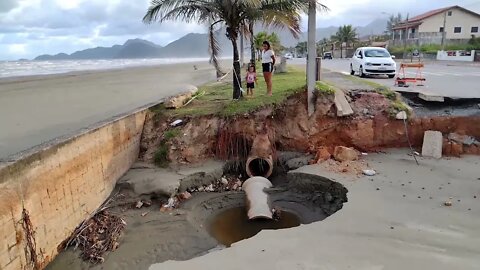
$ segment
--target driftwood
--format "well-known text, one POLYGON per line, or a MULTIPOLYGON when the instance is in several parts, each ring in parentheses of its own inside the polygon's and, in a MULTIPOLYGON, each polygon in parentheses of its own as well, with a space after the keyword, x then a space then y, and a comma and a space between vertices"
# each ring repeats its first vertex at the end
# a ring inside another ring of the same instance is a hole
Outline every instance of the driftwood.
POLYGON ((126 226, 126 222, 121 218, 109 212, 108 210, 116 195, 114 195, 108 200, 96 211, 92 213, 91 217, 85 220, 79 225, 68 239, 64 241, 63 246, 65 248, 73 247, 76 251, 77 248, 81 250, 81 258, 93 264, 96 264, 104 262, 104 254, 107 252, 116 250, 119 245, 119 239, 126 226))

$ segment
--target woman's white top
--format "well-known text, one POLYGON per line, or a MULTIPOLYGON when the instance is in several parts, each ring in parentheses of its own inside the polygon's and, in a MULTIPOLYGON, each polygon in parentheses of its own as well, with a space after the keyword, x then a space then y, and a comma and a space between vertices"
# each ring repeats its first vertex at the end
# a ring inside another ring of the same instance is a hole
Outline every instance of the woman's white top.
POLYGON ((271 63, 273 62, 272 57, 273 56, 275 56, 274 51, 270 49, 271 50, 263 51, 262 54, 262 63, 271 63))

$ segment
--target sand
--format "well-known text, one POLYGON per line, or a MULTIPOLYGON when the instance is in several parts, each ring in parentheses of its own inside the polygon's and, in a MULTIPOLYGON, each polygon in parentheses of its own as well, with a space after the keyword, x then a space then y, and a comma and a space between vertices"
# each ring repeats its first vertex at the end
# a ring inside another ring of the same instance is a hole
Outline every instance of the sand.
POLYGON ((182 91, 189 85, 199 85, 215 79, 214 69, 206 62, 198 63, 176 64, 102 71, 89 71, 55 75, 9 78, 0 80, 0 161, 8 156, 63 135, 67 135, 97 122, 108 119, 116 115, 124 113, 182 91), (194 70, 193 64, 198 66, 198 70, 194 70))
POLYGON ((373 154, 366 157, 369 166, 379 173, 374 177, 359 177, 349 174, 339 174, 324 169, 319 165, 312 165, 301 168, 297 171, 318 174, 332 178, 348 187, 348 201, 341 210, 322 221, 290 229, 275 231, 263 231, 254 237, 234 244, 229 248, 218 251, 187 261, 170 261, 150 266, 150 270, 201 269, 341 269, 369 270, 380 269, 478 269, 480 265, 478 250, 480 246, 480 179, 479 168, 480 158, 476 156, 437 160, 420 158, 420 166, 417 166, 405 150, 397 150, 384 154, 373 154), (443 205, 449 198, 453 198, 453 206, 449 207, 443 205))
MULTIPOLYGON (((90 265, 79 258, 80 253, 70 249, 58 255, 46 269, 52 270, 109 269, 147 269, 152 264, 169 260, 187 260, 225 247, 238 240, 251 237, 263 229, 288 228, 325 219, 328 215, 338 211, 346 200, 346 189, 340 184, 318 176, 299 173, 286 175, 281 174, 271 179, 276 188, 269 190, 271 206, 281 210, 280 221, 262 222, 248 222, 245 210, 245 195, 242 191, 202 192, 193 192, 190 199, 181 203, 178 208, 168 211, 161 211, 160 206, 165 203, 171 191, 171 186, 163 184, 177 182, 177 188, 187 185, 189 190, 198 186, 193 177, 200 181, 212 173, 217 175, 216 179, 221 179, 222 171, 216 172, 224 166, 222 162, 207 162, 201 166, 185 167, 176 170, 156 168, 138 163, 119 181, 111 199, 113 203, 109 209, 110 213, 116 214, 124 219, 127 225, 117 250, 104 255, 105 262, 99 265, 90 265), (138 201, 148 201, 149 206, 138 209, 134 207, 138 201)), ((239 180, 234 176, 232 184, 239 180)))

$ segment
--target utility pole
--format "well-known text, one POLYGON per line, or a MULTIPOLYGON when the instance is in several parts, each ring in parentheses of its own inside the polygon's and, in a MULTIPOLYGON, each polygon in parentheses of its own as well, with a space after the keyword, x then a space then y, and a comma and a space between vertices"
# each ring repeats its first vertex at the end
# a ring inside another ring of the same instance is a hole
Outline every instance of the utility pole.
POLYGON ((443 28, 442 34, 441 45, 442 51, 446 50, 445 49, 446 30, 446 26, 447 12, 449 11, 445 11, 444 13, 443 28))
POLYGON ((307 99, 308 116, 312 116, 315 110, 314 94, 316 83, 316 29, 316 0, 309 0, 308 19, 308 45, 307 68, 307 99))

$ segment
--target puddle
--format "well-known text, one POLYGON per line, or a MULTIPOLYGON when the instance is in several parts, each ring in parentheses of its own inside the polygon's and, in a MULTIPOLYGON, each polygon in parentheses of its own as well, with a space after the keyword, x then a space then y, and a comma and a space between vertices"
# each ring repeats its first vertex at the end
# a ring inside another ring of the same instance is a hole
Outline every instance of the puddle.
POLYGON ((279 221, 255 219, 257 220, 248 220, 247 215, 246 207, 237 207, 226 210, 220 213, 214 217, 210 224, 209 232, 219 243, 229 247, 234 243, 254 236, 262 230, 273 230, 296 227, 301 224, 299 217, 292 213, 283 210, 279 221))

